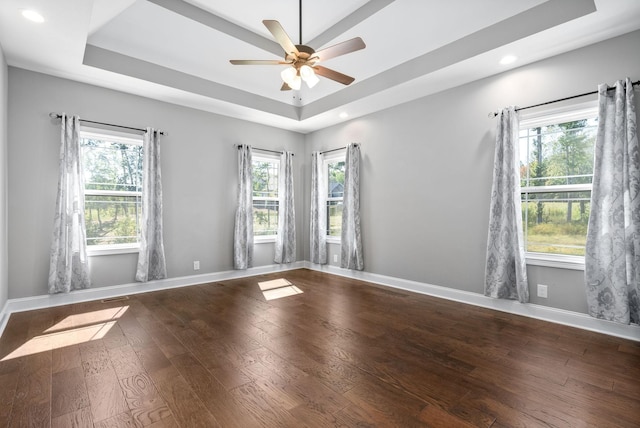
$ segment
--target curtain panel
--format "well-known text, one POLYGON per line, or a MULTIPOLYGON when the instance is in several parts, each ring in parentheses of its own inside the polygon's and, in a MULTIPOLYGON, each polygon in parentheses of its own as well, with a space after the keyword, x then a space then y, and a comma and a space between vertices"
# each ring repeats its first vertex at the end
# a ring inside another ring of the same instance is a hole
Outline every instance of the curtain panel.
POLYGON ((293 176, 293 153, 286 151, 281 154, 280 161, 279 181, 278 190, 279 194, 278 223, 274 259, 275 263, 291 263, 296 261, 296 240, 295 217, 293 176))
POLYGON ((518 143, 519 126, 517 113, 514 107, 509 107, 502 110, 498 116, 497 133, 494 158, 493 179, 490 206, 489 227, 485 271, 485 296, 503 299, 516 299, 522 303, 529 302, 529 297, 522 223, 518 143))
POLYGON ((640 324, 640 148, 638 142, 634 90, 630 79, 617 81, 613 91, 605 83, 598 87, 598 99, 599 107, 591 207, 587 236, 585 262, 585 279, 589 314, 594 317, 626 324, 633 323, 640 324))
POLYGON ((79 135, 80 127, 78 116, 67 116, 63 113, 61 117, 61 143, 59 155, 59 176, 54 219, 52 243, 50 253, 50 267, 48 279, 48 289, 50 294, 68 292, 75 289, 82 289, 90 287, 86 240, 85 212, 84 207, 84 183, 81 162, 81 151, 79 135))
POLYGON ((143 140, 143 179, 142 202, 142 217, 140 243, 136 275, 136 280, 142 282, 166 278, 167 274, 163 238, 163 221, 162 217, 163 205, 162 196, 161 163, 159 133, 151 128, 147 128, 143 140))
POLYGON ((252 178, 252 148, 248 145, 241 145, 238 149, 238 181, 237 206, 235 218, 234 235, 234 269, 245 269, 252 267, 253 259, 253 229, 252 178))
POLYGON ((326 185, 326 180, 323 169, 324 165, 324 156, 319 152, 312 152, 311 175, 311 194, 310 217, 310 254, 311 262, 317 264, 327 264, 327 254, 326 241, 327 231, 326 216, 327 212, 326 201, 327 192, 326 185))
POLYGON ((362 249, 360 219, 360 146, 352 143, 347 146, 345 162, 345 182, 343 198, 342 228, 341 235, 341 267, 349 269, 364 270, 364 262, 362 249))

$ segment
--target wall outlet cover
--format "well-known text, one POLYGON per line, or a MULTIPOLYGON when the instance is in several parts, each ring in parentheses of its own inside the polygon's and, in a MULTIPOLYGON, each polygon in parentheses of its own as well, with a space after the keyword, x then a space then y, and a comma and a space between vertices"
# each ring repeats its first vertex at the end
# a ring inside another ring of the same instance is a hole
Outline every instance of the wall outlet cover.
POLYGON ((547 298, 548 296, 548 286, 546 285, 538 284, 537 287, 537 296, 543 298, 547 298))

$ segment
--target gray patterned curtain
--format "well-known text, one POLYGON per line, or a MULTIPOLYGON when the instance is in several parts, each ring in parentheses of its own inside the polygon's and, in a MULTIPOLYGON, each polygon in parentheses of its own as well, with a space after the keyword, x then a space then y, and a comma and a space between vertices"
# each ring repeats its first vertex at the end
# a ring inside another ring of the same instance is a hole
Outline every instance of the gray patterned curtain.
POLYGON ((253 194, 252 189, 252 148, 248 145, 241 145, 238 149, 238 187, 237 206, 235 219, 234 236, 234 269, 246 269, 252 266, 253 260, 253 213, 252 198, 253 194))
POLYGON ((626 324, 632 322, 640 325, 640 148, 638 142, 634 93, 631 79, 616 82, 614 92, 605 84, 599 85, 599 110, 590 216, 587 236, 585 262, 585 274, 588 308, 590 316, 626 324))
POLYGON ((80 160, 81 152, 79 134, 79 119, 76 115, 71 117, 61 114, 61 144, 59 160, 59 177, 52 244, 50 254, 50 268, 48 280, 49 293, 68 292, 75 289, 81 289, 90 287, 88 263, 86 245, 86 233, 84 211, 84 183, 80 160))
POLYGON ((364 270, 364 263, 361 239, 360 214, 359 188, 360 186, 360 146, 352 143, 347 146, 345 164, 345 182, 343 200, 342 229, 341 234, 341 267, 349 269, 364 270))
POLYGON ((493 298, 516 299, 522 303, 529 302, 529 296, 523 235, 519 169, 518 138, 519 129, 517 112, 514 107, 504 108, 499 114, 495 151, 487 249, 485 273, 485 295, 493 298))
POLYGON ((326 213, 327 215, 326 198, 327 194, 326 183, 323 171, 323 155, 319 152, 312 152, 311 175, 311 189, 310 228, 310 256, 312 263, 321 264, 327 264, 327 259, 326 236, 327 234, 326 225, 326 213))
POLYGON ((295 218, 293 177, 293 153, 285 151, 281 156, 280 161, 279 181, 278 190, 279 199, 278 226, 276 241, 274 262, 278 263, 291 263, 296 261, 296 241, 295 218))
POLYGON ((143 282, 159 279, 166 278, 167 274, 163 238, 161 165, 159 133, 151 128, 147 128, 143 141, 143 179, 142 202, 142 216, 140 246, 136 275, 136 280, 143 282))

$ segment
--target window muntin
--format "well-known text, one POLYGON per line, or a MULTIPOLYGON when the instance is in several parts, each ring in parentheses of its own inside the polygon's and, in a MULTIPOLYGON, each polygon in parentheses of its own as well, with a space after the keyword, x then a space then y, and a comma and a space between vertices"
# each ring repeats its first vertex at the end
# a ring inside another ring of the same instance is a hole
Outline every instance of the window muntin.
POLYGON ((142 169, 143 165, 142 150, 142 136, 133 134, 112 134, 107 132, 82 130, 80 134, 82 157, 83 176, 84 180, 86 239, 88 251, 127 249, 139 248, 140 228, 142 214, 142 169))
POLYGON ((535 117, 521 122, 519 135, 521 192, 523 224, 526 251, 531 255, 542 256, 584 256, 586 239, 586 233, 590 208, 590 197, 592 184, 595 137, 597 130, 597 112, 595 108, 582 108, 550 115, 535 117))
POLYGON ((258 156, 254 155, 252 160, 253 194, 253 228, 255 237, 266 238, 272 238, 277 235, 279 202, 278 201, 279 170, 280 162, 278 157, 273 157, 261 155, 258 156))
POLYGON ((339 156, 330 158, 325 160, 325 168, 327 180, 327 196, 326 200, 327 208, 327 236, 334 239, 340 239, 341 234, 343 203, 345 170, 345 158, 343 153, 339 156))

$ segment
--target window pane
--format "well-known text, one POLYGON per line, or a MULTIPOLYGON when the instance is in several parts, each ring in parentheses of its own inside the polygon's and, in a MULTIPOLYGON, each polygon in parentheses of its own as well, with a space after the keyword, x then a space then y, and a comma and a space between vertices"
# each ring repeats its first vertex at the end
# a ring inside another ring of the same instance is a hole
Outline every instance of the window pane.
MULTIPOLYGON (((522 187, 549 187, 592 183, 595 138, 597 131, 597 117, 588 117, 580 120, 521 129, 519 134, 520 148, 520 175, 522 187)), ((590 192, 566 192, 526 193, 526 188, 522 195, 523 225, 527 251, 566 255, 584 255, 590 203, 590 192)))
POLYGON ((142 188, 142 145, 128 144, 102 140, 83 138, 81 143, 83 150, 83 170, 86 190, 102 190, 133 191, 140 192, 142 188))
POLYGON ((278 187, 279 159, 259 158, 254 157, 252 164, 253 188, 253 200, 254 236, 272 236, 277 234, 278 216, 278 187))
POLYGON ((595 139, 597 128, 597 118, 569 122, 520 130, 521 184, 524 187, 591 183, 593 172, 593 158, 595 139))
POLYGON ((278 176, 279 162, 275 160, 270 162, 264 161, 253 161, 252 165, 253 185, 253 198, 260 197, 264 198, 269 197, 278 198, 278 176))
POLYGON ((342 217, 343 205, 342 201, 327 201, 327 234, 330 236, 340 237, 341 235, 342 217))
POLYGON ((586 235, 590 208, 590 192, 565 192, 563 193, 531 193, 522 195, 523 224, 525 232, 526 250, 530 252, 536 252, 583 256, 585 252, 586 235))
POLYGON ((328 163, 328 197, 333 198, 339 198, 343 197, 344 189, 345 168, 345 164, 344 160, 339 162, 328 163))
POLYGON ((88 246, 134 243, 138 242, 139 227, 141 219, 141 196, 107 196, 85 195, 85 217, 88 246))
POLYGON ((253 202, 254 232, 254 236, 277 235, 278 217, 278 201, 254 199, 253 202))
POLYGON ((139 243, 139 238, 141 215, 142 167, 143 160, 142 156, 143 146, 139 144, 111 140, 108 135, 89 135, 81 138, 83 170, 85 185, 85 214, 87 246, 139 243), (96 195, 91 192, 96 191, 109 194, 96 195), (128 194, 118 195, 120 191, 128 194))

